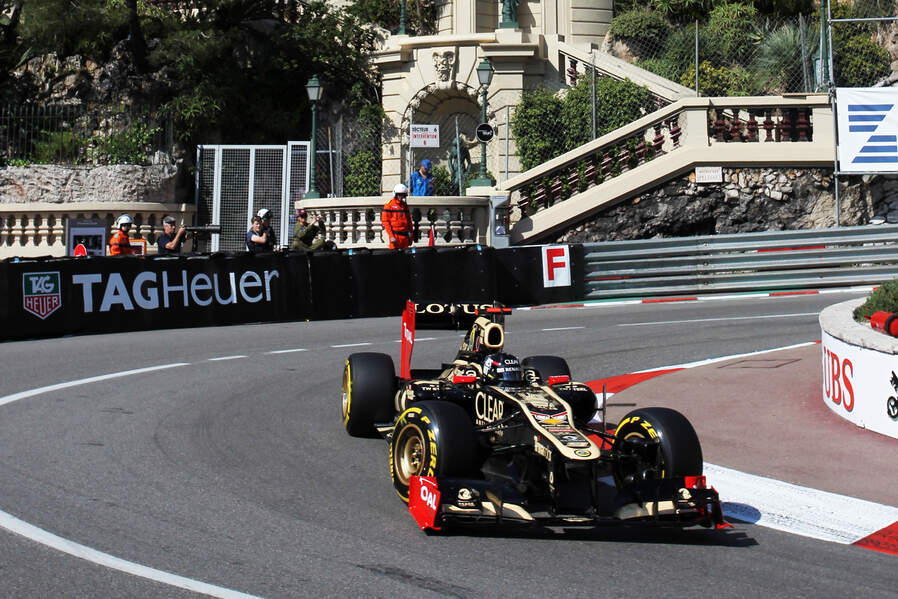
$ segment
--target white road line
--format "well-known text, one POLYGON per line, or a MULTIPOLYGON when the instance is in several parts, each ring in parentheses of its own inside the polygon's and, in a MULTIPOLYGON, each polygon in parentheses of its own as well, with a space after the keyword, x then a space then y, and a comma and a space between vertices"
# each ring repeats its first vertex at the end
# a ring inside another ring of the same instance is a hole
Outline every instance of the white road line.
POLYGON ((118 372, 65 382, 29 390, 5 396, 0 398, 0 406, 22 399, 66 388, 133 375, 189 365, 189 363, 174 363, 118 372))
MULTIPOLYGON (((416 336, 415 341, 416 343, 420 341, 429 341, 436 340, 439 338, 433 337, 425 337, 417 338, 416 336)), ((394 342, 399 343, 403 342, 402 341, 401 339, 396 339, 398 340, 394 340, 394 342)))
POLYGON ((259 599, 255 596, 205 583, 124 560, 58 536, 36 527, 5 512, 0 511, 0 527, 56 550, 93 563, 139 577, 210 596, 228 599, 259 599))
MULTIPOLYGON (((121 559, 61 537, 28 523, 4 511, 0 511, 0 527, 48 547, 90 562, 126 573, 172 586, 215 597, 227 599, 259 599, 258 597, 188 578, 121 559)), ((112 373, 50 385, 0 397, 0 406, 38 395, 72 387, 133 375, 190 365, 189 363, 174 363, 112 373)))
POLYGON ((369 346, 373 344, 370 342, 363 342, 361 343, 344 344, 336 345, 332 345, 329 347, 334 348, 344 348, 348 347, 369 346))
POLYGON ((711 318, 699 319, 677 320, 630 323, 621 323, 617 325, 618 327, 638 326, 662 325, 701 322, 728 321, 762 319, 781 318, 801 316, 816 316, 820 312, 812 312, 808 313, 801 313, 777 315, 764 315, 737 317, 731 317, 711 318))
POLYGON ((571 327, 566 327, 548 328, 540 329, 543 331, 559 331, 570 330, 585 329, 585 326, 569 326, 571 327))
POLYGON ((738 520, 808 537, 850 545, 898 521, 898 508, 750 474, 711 464, 704 463, 704 472, 709 484, 714 486, 719 492, 725 516, 738 520))
POLYGON ((304 352, 308 350, 304 348, 294 348, 292 349, 275 350, 267 352, 269 354, 283 354, 299 352, 304 352))
POLYGON ((225 361, 246 358, 246 355, 231 355, 229 356, 224 356, 212 358, 208 358, 207 361, 225 361))

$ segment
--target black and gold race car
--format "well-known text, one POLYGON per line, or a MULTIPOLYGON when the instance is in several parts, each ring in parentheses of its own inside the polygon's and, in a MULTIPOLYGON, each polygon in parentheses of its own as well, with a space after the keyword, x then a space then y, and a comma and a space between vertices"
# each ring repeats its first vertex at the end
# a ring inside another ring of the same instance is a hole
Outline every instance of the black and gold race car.
POLYGON ((728 526, 723 520, 717 492, 705 484, 701 446, 692 425, 680 412, 660 407, 638 409, 627 414, 613 430, 606 427, 604 404, 586 384, 573 382, 565 359, 553 356, 531 356, 521 360, 505 351, 504 321, 511 309, 495 305, 419 305, 409 302, 402 319, 402 353, 399 377, 389 354, 356 352, 347 358, 343 375, 342 416, 345 429, 353 436, 383 436, 390 444, 390 469, 394 487, 422 529, 438 530, 447 525, 473 523, 519 523, 552 526, 592 525, 610 522, 651 522, 678 525, 728 526), (454 326, 468 314, 473 321, 454 360, 435 370, 412 370, 410 366, 417 311, 419 318, 454 326))

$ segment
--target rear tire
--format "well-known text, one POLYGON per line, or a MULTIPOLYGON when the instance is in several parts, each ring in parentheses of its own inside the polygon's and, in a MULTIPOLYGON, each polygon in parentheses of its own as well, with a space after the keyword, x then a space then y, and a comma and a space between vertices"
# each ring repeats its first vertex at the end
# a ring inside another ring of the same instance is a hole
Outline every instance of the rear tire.
POLYGON ((463 476, 471 472, 475 466, 476 440, 470 418, 465 410, 459 405, 442 401, 422 401, 412 405, 400 414, 394 426, 390 452, 390 465, 392 482, 399 497, 407 503, 409 499, 410 476, 463 476))
POLYGON ((397 385, 393 361, 389 355, 380 353, 354 353, 347 358, 344 369, 342 387, 342 416, 344 427, 351 436, 364 437, 376 436, 375 422, 390 422, 395 414, 394 401, 397 385))
POLYGON ((617 463, 614 468, 614 475, 619 487, 640 480, 702 475, 703 469, 703 458, 699 439, 692 425, 684 415, 670 408, 652 407, 632 411, 619 423, 615 435, 613 451, 627 453, 625 440, 635 438, 647 441, 656 438, 660 439, 661 462, 659 470, 655 462, 650 463, 646 460, 630 459, 617 463))
POLYGON ((571 372, 565 359, 555 356, 541 355, 525 357, 521 362, 522 368, 529 368, 535 370, 543 384, 547 384, 549 376, 566 376, 571 377, 571 372))

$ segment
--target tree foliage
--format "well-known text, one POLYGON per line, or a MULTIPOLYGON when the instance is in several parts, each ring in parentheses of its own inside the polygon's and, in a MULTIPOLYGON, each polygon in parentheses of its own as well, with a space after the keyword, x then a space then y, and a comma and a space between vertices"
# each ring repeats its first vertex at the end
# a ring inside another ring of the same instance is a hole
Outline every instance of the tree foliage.
MULTIPOLYGON (((511 125, 521 158, 523 170, 527 170, 578 146, 592 140, 592 102, 591 98, 592 80, 583 76, 577 84, 562 95, 543 88, 524 93, 521 102, 515 110, 511 125)), ((628 80, 621 81, 606 77, 596 79, 596 127, 597 137, 610 132, 639 118, 654 109, 652 95, 645 89, 628 80)))
POLYGON ((52 54, 61 59, 74 56, 101 64, 115 58, 117 76, 113 82, 121 102, 138 101, 166 107, 173 112, 178 137, 189 144, 200 142, 281 143, 287 138, 308 137, 311 117, 305 83, 317 73, 324 92, 322 106, 341 103, 357 84, 368 104, 379 104, 378 85, 367 62, 377 33, 351 11, 335 10, 322 1, 274 0, 194 0, 160 6, 141 0, 43 0, 24 3, 14 37, 17 52, 0 45, 0 57, 9 56, 4 62, 6 76, 27 49, 30 56, 52 54))

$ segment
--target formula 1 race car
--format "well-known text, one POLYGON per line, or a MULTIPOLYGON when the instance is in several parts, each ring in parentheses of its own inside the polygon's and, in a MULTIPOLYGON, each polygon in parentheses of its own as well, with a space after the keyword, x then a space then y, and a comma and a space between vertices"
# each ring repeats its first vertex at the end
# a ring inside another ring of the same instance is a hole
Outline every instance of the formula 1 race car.
MULTIPOLYGON (((346 360, 343 376, 342 419, 351 436, 383 436, 390 444, 390 467, 393 486, 423 530, 438 530, 447 525, 475 523, 518 523, 551 526, 594 525, 609 522, 647 522, 725 527, 717 491, 706 486, 700 443, 692 426, 682 414, 669 408, 643 408, 629 412, 613 430, 606 429, 604 393, 601 402, 587 385, 572 381, 566 360, 553 356, 533 356, 520 360, 504 351, 504 322, 511 309, 493 304, 467 309, 473 321, 454 360, 435 370, 410 370, 415 331, 416 305, 409 301, 402 319, 402 345, 400 373, 397 378, 391 356, 380 353, 352 353, 346 360)), ((463 307, 444 304, 440 315, 452 314, 451 324, 456 324, 463 307)), ((436 311, 419 307, 420 317, 429 317, 436 311)))

